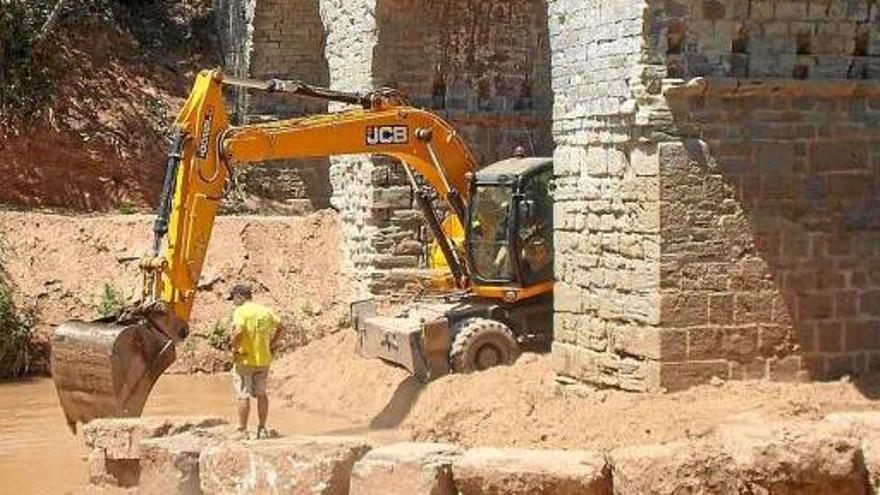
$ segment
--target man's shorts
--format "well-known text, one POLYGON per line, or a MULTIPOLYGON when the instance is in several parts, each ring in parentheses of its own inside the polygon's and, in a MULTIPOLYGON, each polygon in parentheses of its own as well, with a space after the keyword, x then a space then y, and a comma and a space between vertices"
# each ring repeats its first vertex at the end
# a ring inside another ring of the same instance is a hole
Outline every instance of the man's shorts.
POLYGON ((258 367, 236 364, 233 370, 233 386, 237 399, 245 399, 249 397, 267 396, 267 383, 269 367, 258 367))

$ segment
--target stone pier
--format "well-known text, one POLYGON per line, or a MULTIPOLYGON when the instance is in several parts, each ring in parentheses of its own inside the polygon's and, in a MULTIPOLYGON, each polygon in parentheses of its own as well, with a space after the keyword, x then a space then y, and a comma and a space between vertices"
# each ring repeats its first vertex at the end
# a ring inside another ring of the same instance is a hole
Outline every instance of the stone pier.
POLYGON ((860 1, 753 1, 589 2, 549 1, 555 99, 554 126, 558 183, 556 210, 557 245, 556 340, 553 351, 561 374, 594 383, 636 390, 676 390, 717 377, 724 379, 768 378, 778 380, 826 379, 880 369, 880 271, 880 147, 880 34, 875 3, 860 1))

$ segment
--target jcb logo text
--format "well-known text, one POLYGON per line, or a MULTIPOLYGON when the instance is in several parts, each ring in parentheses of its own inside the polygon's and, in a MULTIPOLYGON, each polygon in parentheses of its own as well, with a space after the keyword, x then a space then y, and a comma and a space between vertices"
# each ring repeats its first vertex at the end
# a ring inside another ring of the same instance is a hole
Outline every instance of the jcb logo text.
POLYGON ((408 128, 405 126, 369 126, 366 130, 366 145, 392 144, 404 144, 408 142, 408 128))

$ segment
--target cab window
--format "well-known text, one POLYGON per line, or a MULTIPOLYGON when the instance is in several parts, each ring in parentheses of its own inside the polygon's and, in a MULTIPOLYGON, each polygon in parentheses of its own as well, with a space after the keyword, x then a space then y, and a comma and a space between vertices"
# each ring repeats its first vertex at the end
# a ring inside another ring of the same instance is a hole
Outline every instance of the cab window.
POLYGON ((523 186, 523 197, 518 206, 519 223, 517 244, 520 252, 520 262, 524 280, 522 284, 527 285, 551 279, 553 275, 553 237, 552 220, 553 216, 550 186, 552 179, 552 169, 548 169, 529 178, 523 186))

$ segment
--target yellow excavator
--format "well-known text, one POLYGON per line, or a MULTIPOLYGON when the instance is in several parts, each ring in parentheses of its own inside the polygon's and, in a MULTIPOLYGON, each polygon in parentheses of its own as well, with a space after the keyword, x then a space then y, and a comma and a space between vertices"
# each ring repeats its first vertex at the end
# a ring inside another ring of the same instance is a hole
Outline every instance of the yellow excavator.
POLYGON ((410 306, 405 313, 394 317, 376 316, 372 300, 352 303, 353 324, 359 335, 359 354, 380 359, 404 367, 425 382, 450 371, 466 372, 512 362, 523 345, 540 345, 550 338, 553 278, 551 158, 514 157, 478 170, 474 158, 460 135, 436 114, 409 105, 402 94, 389 88, 362 94, 336 91, 292 81, 262 81, 224 77, 219 70, 204 70, 197 76, 194 87, 176 119, 150 254, 141 259, 142 299, 111 318, 89 322, 68 321, 57 328, 52 341, 51 372, 70 428, 98 417, 139 416, 154 383, 175 358, 175 345, 187 337, 189 320, 217 209, 230 187, 232 166, 273 160, 349 154, 378 154, 400 159, 446 268, 443 278, 451 288, 442 297, 410 306), (242 126, 231 126, 222 95, 224 84, 355 105, 346 111, 242 126), (420 186, 417 175, 434 190, 450 214, 440 221, 429 189, 420 186), (464 237, 446 234, 463 230, 464 237))

